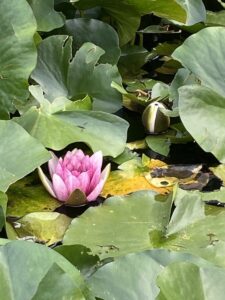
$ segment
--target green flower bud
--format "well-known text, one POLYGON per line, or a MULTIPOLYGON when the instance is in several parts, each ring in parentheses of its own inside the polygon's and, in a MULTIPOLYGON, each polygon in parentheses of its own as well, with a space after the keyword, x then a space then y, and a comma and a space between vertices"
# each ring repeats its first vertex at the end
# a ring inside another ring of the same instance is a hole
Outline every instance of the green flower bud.
POLYGON ((170 118, 161 112, 160 108, 166 108, 165 105, 159 102, 155 101, 147 106, 142 115, 142 122, 148 133, 153 134, 157 134, 167 130, 170 124, 170 118))

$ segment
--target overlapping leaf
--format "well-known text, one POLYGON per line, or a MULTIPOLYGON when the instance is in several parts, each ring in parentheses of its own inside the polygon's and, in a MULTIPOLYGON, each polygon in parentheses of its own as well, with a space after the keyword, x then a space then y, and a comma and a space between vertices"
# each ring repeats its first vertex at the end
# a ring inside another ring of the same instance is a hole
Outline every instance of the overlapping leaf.
POLYGON ((54 9, 54 0, 47 0, 43 1, 33 0, 27 0, 30 5, 32 9, 37 22, 37 30, 40 31, 50 31, 56 28, 63 26, 64 22, 64 16, 60 13, 56 12, 54 9))
POLYGON ((0 30, 0 114, 1 118, 6 118, 9 112, 14 110, 13 102, 16 100, 25 101, 28 96, 28 78, 35 66, 37 57, 33 39, 34 34, 36 30, 36 22, 31 9, 26 0, 19 1, 15 0, 10 1, 2 0, 0 4, 1 32, 0 30))
POLYGON ((16 241, 0 247, 0 265, 1 291, 5 299, 14 300, 47 299, 51 296, 58 300, 63 298, 84 300, 85 299, 94 299, 90 294, 79 272, 76 268, 60 255, 44 246, 26 242, 16 241), (29 288, 27 288, 28 282, 29 284, 29 288))
POLYGON ((43 41, 40 45, 38 51, 38 60, 36 68, 32 74, 33 79, 40 84, 48 99, 52 100, 58 97, 64 96, 73 100, 83 99, 87 94, 94 99, 94 109, 110 112, 114 112, 120 108, 121 108, 121 97, 120 93, 110 86, 113 81, 114 81, 121 85, 121 78, 116 67, 109 64, 100 64, 96 65, 100 58, 105 52, 103 49, 91 43, 85 43, 76 53, 72 60, 72 39, 65 36, 51 36, 43 41))
POLYGON ((152 13, 164 18, 171 19, 190 25, 203 21, 205 18, 205 9, 203 4, 201 0, 190 0, 186 1, 180 0, 170 0, 169 3, 165 0, 159 0, 155 1, 151 0, 141 0, 143 1, 135 0, 122 1, 98 0, 85 0, 79 1, 71 0, 71 2, 75 2, 75 5, 81 9, 86 9, 97 6, 103 7, 108 14, 115 20, 116 24, 120 37, 121 44, 125 44, 132 39, 138 27, 140 20, 140 16, 145 14, 152 13))
POLYGON ((21 126, 12 121, 0 121, 0 138, 1 142, 0 153, 0 190, 5 192, 10 185, 31 172, 36 168, 47 161, 50 157, 50 155, 43 145, 34 138, 29 135, 21 126))

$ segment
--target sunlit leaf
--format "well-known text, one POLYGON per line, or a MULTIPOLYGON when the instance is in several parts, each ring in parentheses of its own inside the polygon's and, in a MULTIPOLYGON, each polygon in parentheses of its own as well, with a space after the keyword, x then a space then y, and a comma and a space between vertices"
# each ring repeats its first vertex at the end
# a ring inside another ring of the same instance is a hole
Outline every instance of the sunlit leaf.
POLYGON ((19 238, 23 239, 30 238, 35 241, 49 245, 56 243, 62 240, 65 232, 71 222, 70 218, 62 214, 55 212, 34 212, 24 216, 24 217, 12 223, 17 233, 19 238))
POLYGON ((128 196, 122 197, 114 197, 107 199, 102 206, 89 208, 88 210, 77 219, 74 219, 71 224, 64 237, 63 244, 66 245, 71 245, 80 244, 90 248, 93 253, 99 255, 101 258, 115 256, 119 256, 128 253, 148 249, 151 247, 151 242, 149 238, 149 233, 156 231, 160 234, 165 230, 165 226, 169 219, 171 202, 171 198, 165 197, 159 199, 155 198, 155 193, 150 191, 145 191, 143 192, 138 192, 128 196))

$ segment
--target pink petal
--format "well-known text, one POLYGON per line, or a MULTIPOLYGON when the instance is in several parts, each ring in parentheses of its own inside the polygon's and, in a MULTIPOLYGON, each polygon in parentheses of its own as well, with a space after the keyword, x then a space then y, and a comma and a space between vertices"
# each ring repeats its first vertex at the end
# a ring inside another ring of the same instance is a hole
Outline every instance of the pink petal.
POLYGON ((75 153, 76 154, 74 154, 79 161, 81 161, 84 157, 85 155, 82 150, 78 149, 75 153))
POLYGON ((58 163, 58 158, 54 153, 50 151, 50 153, 52 157, 53 158, 49 160, 48 164, 49 172, 52 179, 53 174, 55 173, 56 167, 58 163))
POLYGON ((79 189, 80 187, 80 181, 77 179, 78 178, 72 175, 71 175, 67 177, 65 181, 66 186, 69 193, 69 196, 75 189, 79 189))
POLYGON ((64 159, 63 159, 65 164, 69 163, 71 160, 72 156, 73 156, 71 151, 68 151, 64 157, 64 159))
POLYGON ((63 161, 61 157, 60 157, 58 161, 58 164, 56 165, 55 172, 57 174, 60 176, 64 175, 63 174, 63 167, 64 169, 63 165, 63 161))
POLYGON ((94 175, 92 172, 92 178, 90 184, 90 191, 94 189, 95 187, 99 182, 100 181, 101 169, 99 169, 99 168, 95 170, 94 175))
POLYGON ((53 190, 53 186, 51 182, 46 176, 40 167, 38 167, 38 172, 40 179, 41 180, 43 184, 46 189, 50 194, 52 196, 55 198, 56 198, 56 196, 53 190))
POLYGON ((78 178, 80 182, 80 190, 86 194, 87 191, 89 187, 90 183, 90 178, 88 174, 88 172, 85 172, 81 173, 78 177, 78 178))
POLYGON ((95 152, 90 158, 90 162, 93 168, 96 169, 98 168, 101 169, 102 165, 103 158, 102 153, 101 151, 97 151, 99 152, 95 152))
POLYGON ((56 195, 56 198, 61 201, 66 201, 69 196, 69 194, 66 186, 64 182, 60 176, 56 174, 54 174, 53 177, 53 189, 56 195))
POLYGON ((92 201, 96 200, 96 199, 101 192, 106 181, 109 175, 111 166, 110 165, 109 163, 105 168, 101 174, 101 178, 99 182, 89 195, 87 197, 88 201, 92 201))

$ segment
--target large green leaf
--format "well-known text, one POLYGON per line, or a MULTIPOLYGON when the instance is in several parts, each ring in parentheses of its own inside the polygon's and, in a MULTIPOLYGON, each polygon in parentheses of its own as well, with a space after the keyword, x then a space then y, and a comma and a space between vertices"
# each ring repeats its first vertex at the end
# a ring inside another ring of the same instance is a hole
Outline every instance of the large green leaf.
POLYGON ((40 84, 47 97, 52 100, 58 97, 63 96, 70 98, 68 99, 76 100, 84 98, 87 94, 94 99, 94 109, 110 112, 114 112, 121 108, 121 94, 111 86, 112 82, 116 82, 121 85, 121 79, 117 67, 109 64, 97 64, 100 58, 105 52, 103 49, 91 43, 85 43, 76 53, 72 60, 72 48, 71 50, 72 39, 65 36, 51 36, 43 41, 39 46, 38 55, 38 62, 36 68, 32 74, 33 79, 40 84))
MULTIPOLYGON (((225 102, 225 98, 221 96, 212 90, 208 88, 201 86, 195 85, 185 86, 179 89, 179 110, 181 119, 184 125, 189 132, 194 138, 201 147, 207 152, 212 152, 218 160, 224 163, 225 161, 225 134, 223 129, 224 125, 225 102)), ((219 82, 221 77, 216 77, 219 82)))
POLYGON ((114 197, 107 199, 105 203, 100 207, 89 208, 84 214, 77 219, 74 219, 71 224, 64 237, 63 245, 68 245, 81 244, 91 249, 94 254, 98 254, 102 257, 111 257, 151 248, 151 242, 149 238, 149 232, 153 235, 162 234, 169 219, 171 200, 169 196, 165 202, 157 201, 153 192, 148 191, 138 192, 124 197, 114 197))
POLYGON ((56 12, 54 9, 54 0, 47 0, 43 1, 35 0, 27 0, 31 7, 33 11, 35 17, 37 21, 37 30, 40 31, 50 31, 56 28, 63 26, 64 22, 64 16, 60 13, 56 12))
POLYGON ((6 191, 10 184, 15 182, 26 175, 45 162, 50 158, 48 151, 44 148, 42 144, 32 137, 19 125, 12 121, 0 121, 0 138, 1 142, 0 151, 0 191, 6 191))
POLYGON ((36 64, 36 51, 33 40, 33 36, 36 31, 36 23, 31 9, 26 0, 19 0, 21 1, 14 0, 10 1, 6 0, 2 0, 0 3, 0 17, 1 21, 0 42, 0 116, 2 117, 13 111, 13 100, 19 100, 24 101, 28 96, 28 85, 27 81, 29 76, 36 64))
POLYGON ((106 53, 100 57, 99 63, 109 63, 113 65, 117 63, 120 55, 119 41, 118 36, 115 30, 111 26, 106 23, 99 20, 94 19, 80 18, 75 19, 67 20, 64 27, 59 31, 63 34, 67 34, 73 37, 73 45, 74 49, 79 49, 82 45, 82 44, 86 42, 90 42, 102 48, 106 53))
MULTIPOLYGON (((111 262, 99 268, 88 280, 89 285, 94 295, 105 300, 117 299, 120 300, 127 299, 131 300, 142 299, 155 299, 159 292, 156 281, 158 275, 167 270, 166 266, 178 262, 187 261, 201 267, 211 267, 211 264, 200 258, 184 253, 171 252, 164 250, 155 250, 151 251, 146 251, 141 253, 129 254, 124 257, 118 258, 111 262)), ((184 300, 181 296, 180 299, 184 300)))
POLYGON ((86 0, 78 1, 72 0, 69 2, 75 2, 75 6, 81 9, 86 9, 98 6, 103 7, 107 14, 111 16, 115 22, 120 38, 121 44, 125 44, 132 39, 138 27, 141 15, 152 13, 156 15, 164 18, 171 19, 190 25, 194 24, 198 22, 204 21, 205 17, 205 9, 202 0, 190 0, 186 1, 182 0, 156 0, 141 0, 143 1, 135 0, 118 0, 114 1, 106 0, 86 0))
POLYGON ((82 110, 59 112, 54 114, 50 114, 36 107, 33 107, 21 117, 14 120, 25 128, 31 135, 39 140, 47 147, 55 150, 59 150, 65 148, 69 144, 76 142, 84 142, 94 151, 101 150, 104 155, 109 155, 115 157, 119 155, 124 150, 126 141, 126 134, 128 126, 128 123, 122 119, 109 113, 92 111, 80 111, 82 110), (47 127, 49 131, 45 131, 47 127))
POLYGON ((76 300, 94 299, 88 296, 89 292, 85 286, 84 281, 79 272, 76 268, 60 255, 54 251, 44 246, 32 243, 19 241, 14 241, 0 247, 0 267, 1 292, 5 299, 10 300, 48 299, 53 298, 59 300, 65 297, 68 299, 78 299, 76 300))
POLYGON ((225 59, 225 54, 223 50, 225 46, 225 27, 210 27, 202 30, 186 39, 184 43, 179 47, 175 51, 172 56, 175 59, 181 62, 183 66, 187 68, 193 73, 201 80, 202 84, 214 90, 218 93, 223 96, 225 92, 225 86, 224 82, 225 72, 225 67, 223 63, 222 63, 225 59))

